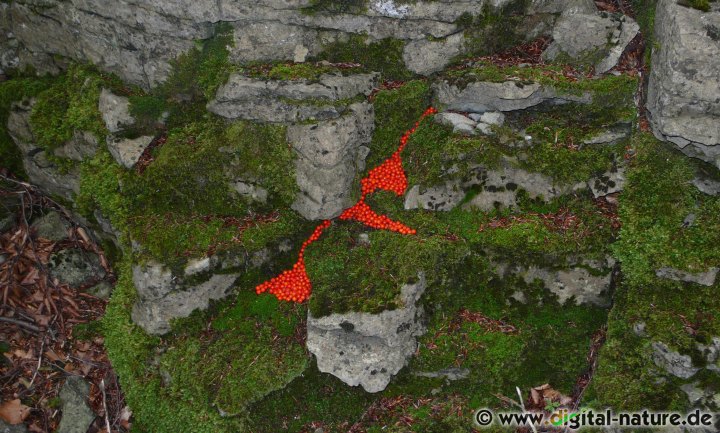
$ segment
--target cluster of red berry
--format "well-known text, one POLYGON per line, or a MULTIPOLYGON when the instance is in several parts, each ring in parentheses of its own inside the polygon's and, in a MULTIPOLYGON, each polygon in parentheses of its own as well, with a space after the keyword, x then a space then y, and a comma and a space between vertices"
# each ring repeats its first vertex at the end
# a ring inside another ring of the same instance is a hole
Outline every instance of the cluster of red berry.
MULTIPOLYGON (((377 190, 384 190, 392 192, 399 196, 403 195, 408 186, 408 182, 402 167, 401 153, 411 136, 424 118, 438 111, 431 106, 422 115, 412 128, 404 133, 400 140, 400 144, 397 150, 384 162, 370 171, 366 177, 361 180, 361 196, 357 203, 343 212, 338 218, 342 220, 356 220, 372 228, 389 230, 405 234, 415 234, 416 231, 399 222, 392 220, 384 215, 379 215, 370 208, 365 201, 366 196, 377 190)), ((331 221, 325 219, 314 231, 312 235, 304 242, 300 250, 299 258, 292 269, 284 271, 280 275, 257 286, 255 292, 259 294, 268 291, 279 299, 297 302, 302 302, 309 298, 312 286, 306 271, 304 256, 305 249, 313 242, 317 240, 325 229, 330 226, 331 221)))
POLYGON ((363 200, 357 202, 354 206, 345 210, 338 218, 341 220, 355 220, 363 223, 372 228, 388 230, 398 232, 402 234, 415 234, 416 231, 399 222, 391 220, 391 219, 384 215, 379 215, 372 210, 363 200))

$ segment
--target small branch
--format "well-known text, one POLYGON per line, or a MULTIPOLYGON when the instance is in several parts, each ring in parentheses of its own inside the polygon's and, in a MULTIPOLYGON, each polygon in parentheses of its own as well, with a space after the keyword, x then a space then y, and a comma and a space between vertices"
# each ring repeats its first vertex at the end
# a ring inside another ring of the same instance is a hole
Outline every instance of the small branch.
POLYGON ((31 323, 17 319, 5 317, 0 316, 0 322, 5 322, 10 323, 36 333, 40 333, 43 332, 43 329, 31 323))
POLYGON ((44 348, 44 338, 42 338, 40 352, 38 357, 38 361, 36 369, 33 375, 29 385, 27 388, 30 389, 32 386, 41 366, 44 348))
POLYGON ((102 378, 100 384, 100 388, 102 393, 103 401, 103 407, 105 414, 105 419, 107 431, 107 433, 111 433, 111 426, 109 418, 107 404, 105 386, 104 378, 102 378))

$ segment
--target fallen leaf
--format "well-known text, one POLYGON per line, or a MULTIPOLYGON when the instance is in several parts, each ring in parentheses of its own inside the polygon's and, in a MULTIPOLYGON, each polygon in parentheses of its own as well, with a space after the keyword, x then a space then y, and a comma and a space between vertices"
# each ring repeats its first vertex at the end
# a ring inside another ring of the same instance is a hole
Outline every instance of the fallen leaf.
POLYGON ((20 399, 16 399, 14 400, 8 401, 0 405, 0 419, 1 419, 12 425, 19 424, 29 415, 30 407, 26 406, 21 403, 20 399))

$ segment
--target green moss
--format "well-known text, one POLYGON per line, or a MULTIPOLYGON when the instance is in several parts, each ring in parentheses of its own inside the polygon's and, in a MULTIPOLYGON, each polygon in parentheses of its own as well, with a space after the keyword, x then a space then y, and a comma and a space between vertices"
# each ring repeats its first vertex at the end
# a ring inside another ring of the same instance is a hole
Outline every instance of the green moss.
POLYGON ((551 230, 543 222, 541 215, 526 216, 524 221, 502 228, 478 230, 495 215, 456 208, 449 212, 435 212, 420 210, 404 211, 401 199, 390 193, 376 193, 368 198, 368 202, 379 214, 385 214, 417 230, 417 235, 408 236, 386 231, 370 231, 355 223, 336 223, 306 252, 306 267, 315 287, 310 302, 310 311, 317 316, 348 311, 377 312, 398 307, 401 285, 416 280, 419 271, 425 271, 429 287, 452 287, 453 276, 463 269, 464 257, 473 252, 481 251, 498 259, 507 259, 514 262, 534 263, 552 267, 562 267, 579 254, 589 258, 603 258, 608 252, 608 244, 613 241, 614 231, 609 223, 588 199, 581 198, 558 200, 545 211, 556 211, 561 205, 577 216, 578 224, 564 231, 551 230), (358 235, 368 231, 369 245, 358 242, 358 235))
POLYGON ((124 193, 133 197, 133 206, 145 213, 163 214, 172 211, 178 211, 177 203, 185 203, 181 211, 186 214, 194 213, 207 214, 216 213, 241 215, 248 204, 240 199, 231 200, 229 181, 241 176, 252 183, 257 178, 260 185, 269 191, 271 199, 279 203, 287 203, 293 198, 296 191, 294 180, 293 153, 285 140, 284 127, 240 122, 227 126, 218 118, 211 117, 204 121, 198 121, 170 131, 165 144, 158 149, 153 162, 143 173, 124 185, 124 193))
POLYGON ((351 35, 347 41, 335 42, 323 47, 323 51, 313 60, 325 60, 335 63, 360 63, 365 70, 380 72, 383 78, 389 80, 403 80, 412 78, 413 74, 406 68, 402 56, 405 43, 400 40, 388 38, 370 42, 366 36, 358 35, 351 35))
POLYGON ((370 153, 366 159, 366 166, 370 169, 378 165, 392 154, 398 147, 400 138, 407 129, 411 128, 430 103, 430 91, 428 83, 422 80, 413 80, 396 89, 379 91, 375 96, 374 102, 375 120, 375 128, 370 146, 370 153))
POLYGON ((217 314, 212 331, 188 332, 193 327, 183 327, 184 331, 161 339, 148 336, 132 323, 130 316, 135 297, 130 268, 130 263, 128 259, 119 265, 120 277, 102 323, 109 355, 118 374, 127 400, 134 412, 134 428, 138 431, 165 432, 177 431, 200 432, 247 432, 245 406, 273 390, 280 388, 306 368, 307 358, 303 346, 295 340, 296 326, 304 315, 303 307, 269 300, 269 296, 258 297, 248 288, 241 290, 236 302, 214 307, 217 314))
MULTIPOLYGON (((564 393, 570 394, 577 378, 587 367, 586 357, 591 337, 604 323, 606 312, 601 308, 569 304, 559 305, 553 295, 537 284, 526 284, 521 278, 499 279, 490 272, 483 257, 477 254, 468 256, 464 265, 474 272, 458 276, 451 285, 443 286, 441 290, 431 289, 427 303, 433 313, 428 324, 428 331, 420 340, 419 354, 411 361, 410 369, 414 371, 434 371, 451 367, 469 368, 469 378, 442 386, 443 392, 455 392, 466 396, 475 408, 499 403, 492 394, 513 395, 515 386, 525 389, 545 382, 564 393), (461 309, 478 312, 491 319, 500 320, 517 328, 515 334, 489 331, 479 323, 462 320, 456 313, 461 309), (526 304, 520 303, 511 298, 512 293, 519 290, 525 294, 526 304), (562 351, 563 356, 545 356, 562 351)), ((406 383, 398 383, 398 392, 412 388, 414 379, 410 378, 406 383)))
POLYGON ((647 133, 637 133, 631 142, 636 153, 628 168, 626 188, 620 198, 620 215, 622 227, 618 241, 611 248, 621 263, 625 279, 615 295, 615 302, 608 326, 608 340, 601 352, 598 370, 589 395, 603 404, 628 410, 641 408, 683 410, 687 407, 687 396, 678 388, 683 382, 658 369, 653 362, 652 342, 661 341, 680 353, 691 355, 698 367, 703 367, 705 362, 697 353, 696 344, 711 336, 720 335, 720 324, 711 318, 720 307, 717 296, 718 284, 709 287, 660 279, 655 276, 655 269, 666 266, 690 272, 701 272, 720 263, 716 246, 718 242, 718 199, 701 193, 691 184, 697 164, 647 133), (688 228, 682 223, 691 212, 696 215, 695 222, 688 228), (635 335, 634 326, 644 322, 644 336, 635 335))
POLYGON ((696 9, 707 13, 710 9, 710 0, 679 0, 678 4, 696 9))
POLYGON ((524 31, 525 11, 529 3, 527 0, 514 0, 498 9, 494 8, 488 4, 483 5, 482 13, 475 17, 472 23, 465 17, 462 22, 466 27, 465 33, 467 53, 472 56, 488 55, 502 51, 517 45, 523 41, 524 31))
POLYGON ((18 77, 0 83, 0 162, 0 166, 19 176, 24 176, 24 169, 22 163, 22 156, 20 151, 10 136, 6 127, 11 106, 13 102, 34 96, 46 89, 49 84, 49 79, 18 77))
POLYGON ((314 15, 320 13, 349 13, 358 14, 366 11, 368 0, 311 0, 308 5, 302 8, 301 12, 308 15, 314 15))
POLYGON ((330 64, 316 63, 295 63, 281 62, 283 63, 248 65, 242 68, 243 73, 251 77, 262 78, 277 80, 316 80, 325 74, 345 74, 359 71, 362 68, 354 67, 338 67, 330 64))
POLYGON ((38 145, 47 150, 52 150, 62 145, 72 137, 74 131, 89 131, 101 140, 108 134, 98 108, 98 100, 102 88, 118 84, 115 78, 99 72, 92 67, 73 64, 45 90, 37 95, 30 118, 30 122, 38 145))
POLYGON ((130 210, 130 205, 127 199, 121 195, 120 187, 128 176, 126 172, 120 166, 116 164, 113 158, 107 150, 100 149, 94 157, 82 162, 80 172, 80 192, 76 198, 76 205, 82 214, 94 220, 94 211, 99 210, 105 218, 109 219, 112 225, 122 232, 126 228, 130 210))
POLYGON ((299 377, 282 389, 274 392, 252 405, 249 409, 251 430, 255 432, 276 432, 280 431, 297 432, 301 431, 312 422, 319 421, 324 425, 350 423, 360 418, 370 404, 378 399, 379 395, 366 393, 359 387, 350 387, 330 374, 320 373, 312 362, 310 367, 299 377))
POLYGON ((168 97, 197 98, 208 100, 212 99, 220 85, 224 84, 234 69, 230 63, 228 47, 233 45, 233 29, 231 23, 218 23, 215 27, 213 36, 205 41, 198 41, 195 48, 181 55, 172 63, 173 71, 160 88, 159 93, 168 97))
POLYGON ((636 135, 632 141, 637 155, 631 163, 624 192, 621 198, 620 214, 623 226, 619 241, 613 248, 617 257, 621 260, 626 277, 633 285, 646 284, 653 280, 655 271, 662 267, 670 267, 693 273, 706 271, 709 267, 720 265, 720 251, 715 247, 720 241, 720 199, 700 193, 691 183, 694 175, 694 168, 690 160, 657 140, 648 133, 636 135), (692 213, 697 217, 692 226, 684 227, 684 219, 692 213))

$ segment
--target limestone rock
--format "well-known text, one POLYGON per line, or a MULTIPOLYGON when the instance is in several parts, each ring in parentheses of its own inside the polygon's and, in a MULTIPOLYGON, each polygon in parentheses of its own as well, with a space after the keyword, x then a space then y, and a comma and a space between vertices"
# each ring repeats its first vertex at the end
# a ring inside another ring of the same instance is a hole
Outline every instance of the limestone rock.
POLYGON ((653 354, 652 359, 656 365, 674 376, 684 379, 688 379, 697 373, 701 369, 693 366, 692 360, 689 355, 681 355, 680 353, 673 351, 665 344, 661 342, 652 342, 653 354))
POLYGON ((445 112, 435 115, 435 121, 441 124, 449 126, 453 128, 453 132, 474 135, 477 123, 470 118, 461 114, 449 112, 445 112))
POLYGON ((465 179, 457 179, 450 176, 448 180, 441 184, 428 187, 420 185, 412 185, 406 194, 404 205, 406 210, 421 208, 429 210, 448 211, 454 208, 462 202, 470 188, 475 189, 475 194, 471 200, 464 204, 464 208, 488 211, 498 208, 513 208, 517 206, 517 194, 521 189, 526 191, 531 198, 541 198, 546 201, 576 191, 588 188, 586 183, 560 185, 555 183, 552 178, 540 173, 530 172, 517 166, 515 158, 505 157, 498 168, 488 169, 480 165, 471 166, 465 179))
POLYGON ((416 304, 426 288, 424 274, 420 273, 418 282, 404 285, 401 290, 402 307, 397 309, 376 314, 349 312, 316 318, 309 315, 307 325, 308 330, 307 349, 317 357, 318 370, 334 375, 347 384, 353 386, 361 385, 367 392, 379 392, 386 388, 392 377, 404 367, 417 348, 416 338, 424 333, 425 329, 420 321, 424 309, 416 304))
POLYGON ((349 105, 347 114, 337 119, 310 124, 292 125, 287 128, 287 139, 297 153, 296 167, 296 179, 300 192, 291 207, 308 219, 329 219, 338 215, 347 207, 352 204, 351 192, 356 175, 364 164, 364 159, 367 154, 364 145, 369 144, 374 128, 374 110, 371 104, 363 102, 349 105))
POLYGON ((546 102, 559 104, 569 102, 587 103, 591 102, 591 96, 587 94, 579 96, 561 94, 552 88, 542 86, 538 83, 522 83, 518 81, 507 81, 498 83, 492 82, 471 82, 461 89, 456 85, 443 80, 432 85, 435 97, 439 104, 450 110, 466 112, 483 113, 489 111, 511 111, 525 109, 546 102))
POLYGON ((512 274, 521 276, 527 283, 532 283, 535 279, 541 280, 545 288, 556 295, 560 304, 564 304, 573 298, 575 305, 593 305, 605 307, 610 306, 610 292, 613 276, 612 267, 605 264, 593 266, 594 271, 590 272, 587 268, 589 263, 570 264, 564 269, 551 269, 533 265, 527 266, 518 264, 496 263, 496 272, 502 277, 512 274))
POLYGON ((624 187, 626 179, 625 174, 625 168, 624 164, 616 162, 610 170, 588 181, 588 186, 595 198, 601 197, 622 191, 624 187))
POLYGON ((215 99, 208 104, 208 111, 230 119, 241 119, 265 122, 299 122, 311 120, 327 120, 339 117, 342 113, 344 107, 336 107, 333 103, 351 98, 358 95, 369 95, 377 83, 378 74, 359 74, 348 76, 325 74, 316 82, 308 80, 262 80, 235 74, 218 91, 215 99))
POLYGON ((624 123, 612 127, 584 140, 583 141, 583 145, 608 145, 615 144, 629 137, 631 133, 631 124, 624 123))
POLYGON ((53 241, 58 241, 67 238, 70 225, 58 212, 52 211, 44 215, 32 224, 32 226, 36 231, 38 237, 47 239, 53 241))
POLYGON ((107 147, 114 159, 120 164, 129 169, 133 167, 138 161, 147 147, 151 144, 154 138, 153 136, 141 136, 133 139, 127 138, 120 138, 112 136, 107 136, 107 147))
POLYGON ((54 253, 50 255, 48 265, 50 272, 53 277, 58 279, 61 283, 76 287, 95 279, 100 279, 104 278, 106 274, 100 263, 99 257, 95 253, 75 248, 69 248, 54 253))
POLYGON ((497 208, 512 208, 517 206, 517 194, 520 189, 525 190, 531 198, 541 198, 546 201, 585 188, 584 184, 573 185, 569 184, 564 185, 556 184, 550 177, 540 173, 530 172, 524 169, 516 167, 512 159, 504 159, 500 167, 490 170, 479 171, 474 181, 465 182, 466 187, 478 185, 482 187, 478 193, 465 206, 469 208, 476 208, 484 211, 488 211, 497 208))
POLYGON ((97 138, 91 133, 87 131, 75 131, 72 138, 62 146, 56 148, 53 152, 56 157, 69 159, 75 161, 81 161, 86 158, 94 156, 99 146, 97 138))
POLYGON ((90 390, 90 385, 82 377, 76 376, 68 376, 59 394, 61 402, 61 407, 62 417, 57 432, 60 433, 86 433, 90 425, 95 418, 95 414, 87 404, 87 400, 90 390))
POLYGON ((720 194, 720 181, 711 178, 698 173, 692 182, 695 187, 702 192, 709 195, 716 196, 720 194))
POLYGON ((599 13, 579 13, 575 11, 567 11, 558 19, 553 30, 553 42, 542 55, 545 59, 553 60, 561 56, 565 56, 572 60, 581 63, 594 65, 596 74, 602 74, 613 68, 617 63, 626 47, 639 32, 639 26, 635 21, 624 15, 619 18, 603 12, 599 13))
POLYGON ((431 187, 423 187, 419 185, 412 186, 405 195, 404 206, 406 210, 416 209, 420 208, 428 210, 439 211, 448 211, 453 209, 462 201, 466 194, 459 181, 449 181, 444 184, 431 187))
POLYGON ((657 44, 652 56, 647 97, 647 107, 652 130, 658 138, 674 143, 684 154, 704 160, 720 168, 720 35, 720 9, 715 2, 708 13, 680 5, 674 0, 659 0, 657 6, 655 25, 655 37, 657 44))
MULTIPOLYGON (((138 264, 133 266, 133 281, 138 293, 138 299, 132 309, 132 320, 150 334, 160 335, 170 331, 170 319, 188 317, 194 310, 207 308, 211 300, 217 300, 226 297, 239 275, 238 273, 219 273, 211 275, 203 282, 185 282, 184 275, 173 275, 172 271, 162 264, 151 261, 142 265, 138 264)), ((192 277, 195 272, 191 269, 196 265, 191 265, 185 273, 192 277)))
POLYGON ((668 267, 664 267, 656 270, 656 276, 667 279, 694 283, 706 286, 711 286, 713 285, 720 270, 720 268, 714 267, 709 268, 707 271, 703 272, 693 273, 668 267))
POLYGON ((411 41, 405 45, 403 52, 403 59, 407 68, 411 71, 421 75, 428 75, 441 70, 455 57, 462 53, 465 39, 463 33, 457 33, 439 41, 424 39, 420 39, 411 41))
POLYGON ((240 180, 236 180, 230 184, 231 188, 237 192, 238 194, 251 200, 263 203, 267 202, 268 195, 268 191, 264 188, 258 185, 240 180))
POLYGON ((135 120, 131 115, 129 111, 130 103, 127 97, 115 95, 108 90, 103 88, 99 97, 98 108, 101 114, 106 127, 110 133, 116 133, 128 126, 134 124, 135 120))
POLYGON ((31 182, 47 193, 58 195, 68 200, 72 200, 74 195, 79 192, 79 171, 76 167, 66 171, 61 171, 48 157, 47 152, 36 144, 29 122, 30 114, 34 101, 30 100, 13 104, 8 119, 7 129, 9 134, 22 153, 23 166, 31 182))

